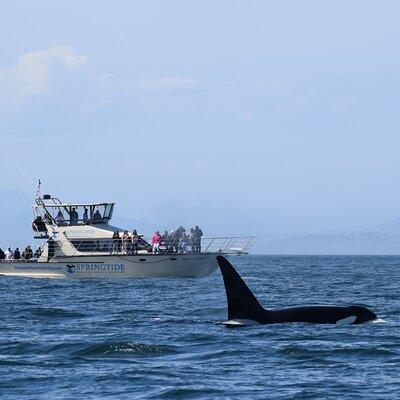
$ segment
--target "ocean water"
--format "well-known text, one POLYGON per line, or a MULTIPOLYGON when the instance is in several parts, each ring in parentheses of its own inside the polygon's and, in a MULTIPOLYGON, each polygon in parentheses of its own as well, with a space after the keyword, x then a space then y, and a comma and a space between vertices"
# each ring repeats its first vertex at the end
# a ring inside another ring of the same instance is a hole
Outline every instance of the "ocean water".
POLYGON ((207 278, 195 279, 82 280, 78 281, 44 280, 0 277, 0 399, 199 399, 203 398, 302 399, 355 399, 400 399, 400 257, 294 256, 244 256, 231 258, 232 262, 264 306, 268 308, 312 304, 330 304, 337 305, 358 304, 370 307, 380 318, 377 322, 354 326, 340 326, 303 324, 257 325, 236 329, 227 329, 221 324, 226 318, 226 301, 222 278, 219 271, 207 278))

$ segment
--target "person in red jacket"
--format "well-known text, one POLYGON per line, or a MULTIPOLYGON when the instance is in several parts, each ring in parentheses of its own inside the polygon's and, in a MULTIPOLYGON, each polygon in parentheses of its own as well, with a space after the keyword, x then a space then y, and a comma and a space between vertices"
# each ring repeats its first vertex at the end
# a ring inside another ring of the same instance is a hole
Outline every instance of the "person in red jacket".
POLYGON ((152 237, 151 240, 152 248, 152 252, 154 253, 158 253, 160 249, 161 236, 159 232, 160 231, 156 231, 152 237))

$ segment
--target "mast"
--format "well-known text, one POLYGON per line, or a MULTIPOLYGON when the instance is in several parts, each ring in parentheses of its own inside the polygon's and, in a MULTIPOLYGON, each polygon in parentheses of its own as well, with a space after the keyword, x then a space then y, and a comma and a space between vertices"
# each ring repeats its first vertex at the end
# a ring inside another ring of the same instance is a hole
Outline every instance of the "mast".
POLYGON ((41 199, 42 197, 41 185, 41 181, 39 178, 38 183, 36 194, 36 197, 37 199, 41 199))

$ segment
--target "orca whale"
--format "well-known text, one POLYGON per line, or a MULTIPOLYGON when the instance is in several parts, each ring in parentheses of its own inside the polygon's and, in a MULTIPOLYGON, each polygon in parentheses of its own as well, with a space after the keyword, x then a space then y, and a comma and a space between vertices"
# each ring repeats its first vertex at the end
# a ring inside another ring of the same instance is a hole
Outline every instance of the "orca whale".
POLYGON ((228 308, 228 321, 223 324, 229 327, 234 327, 243 325, 242 321, 254 321, 261 324, 271 324, 296 322, 326 324, 359 324, 376 319, 377 315, 365 307, 359 306, 350 306, 346 307, 332 306, 308 306, 269 310, 263 308, 254 295, 228 260, 222 256, 216 256, 223 278, 226 292, 228 308))

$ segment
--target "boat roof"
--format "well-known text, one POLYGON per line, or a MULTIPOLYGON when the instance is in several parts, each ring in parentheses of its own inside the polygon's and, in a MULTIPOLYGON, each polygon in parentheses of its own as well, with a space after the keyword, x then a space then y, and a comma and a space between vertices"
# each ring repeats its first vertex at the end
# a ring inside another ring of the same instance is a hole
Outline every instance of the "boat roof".
POLYGON ((116 203, 112 202, 104 202, 98 203, 94 202, 86 203, 50 203, 50 204, 46 202, 43 204, 47 207, 70 207, 72 206, 77 207, 92 206, 96 206, 113 205, 116 203))

